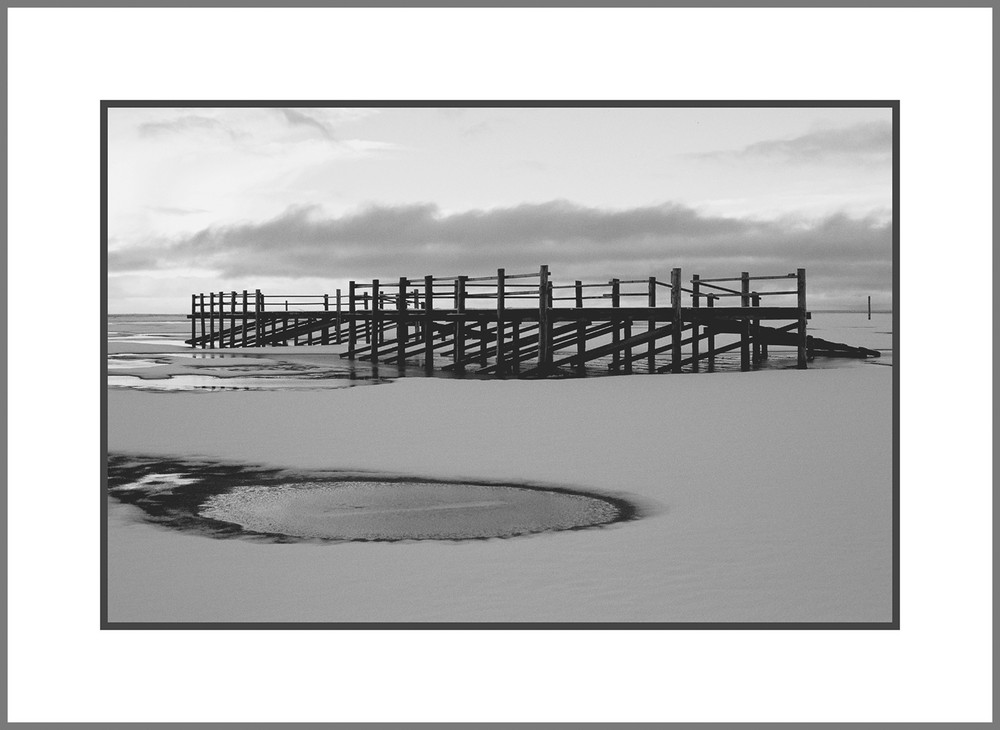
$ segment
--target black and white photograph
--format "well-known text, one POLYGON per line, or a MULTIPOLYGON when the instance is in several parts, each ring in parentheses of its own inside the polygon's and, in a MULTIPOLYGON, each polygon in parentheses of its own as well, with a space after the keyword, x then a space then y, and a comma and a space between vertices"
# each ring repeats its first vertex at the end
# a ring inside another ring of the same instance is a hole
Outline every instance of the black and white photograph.
POLYGON ((218 625, 613 627, 620 626, 843 626, 894 628, 896 619, 893 464, 895 101, 770 103, 584 102, 147 102, 105 102, 107 471, 105 623, 111 627, 218 625))

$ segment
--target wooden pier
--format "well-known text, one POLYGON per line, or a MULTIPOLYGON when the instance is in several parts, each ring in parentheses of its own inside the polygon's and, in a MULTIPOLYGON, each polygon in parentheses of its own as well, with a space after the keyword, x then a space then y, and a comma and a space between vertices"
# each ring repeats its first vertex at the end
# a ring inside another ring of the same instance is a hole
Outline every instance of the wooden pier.
POLYGON ((347 291, 316 295, 263 295, 260 290, 192 294, 189 345, 198 348, 238 348, 297 345, 346 345, 341 357, 402 366, 410 365, 503 377, 538 377, 585 374, 588 363, 608 358, 610 374, 715 371, 718 355, 738 351, 741 371, 756 369, 768 358, 770 345, 794 348, 800 369, 816 356, 866 358, 880 355, 877 351, 814 338, 807 334, 806 270, 781 275, 705 278, 695 275, 685 284, 680 268, 672 269, 668 282, 657 279, 612 279, 602 282, 556 282, 545 265, 537 273, 509 274, 500 268, 494 276, 426 277, 350 282, 347 291))

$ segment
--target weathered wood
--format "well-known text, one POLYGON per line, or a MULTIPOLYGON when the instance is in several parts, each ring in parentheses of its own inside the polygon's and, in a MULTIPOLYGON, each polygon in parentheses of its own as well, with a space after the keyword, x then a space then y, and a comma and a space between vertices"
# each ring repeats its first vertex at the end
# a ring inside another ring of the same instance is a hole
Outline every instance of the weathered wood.
POLYGON ((496 335, 497 339, 496 350, 496 360, 497 368, 496 370, 499 375, 504 375, 506 371, 504 344, 504 339, 505 319, 504 315, 505 305, 505 268, 498 268, 497 273, 497 324, 496 335))
MULTIPOLYGON (((577 375, 581 376, 585 375, 586 369, 586 362, 582 359, 586 350, 586 321, 581 318, 578 320, 577 327, 576 350, 578 359, 576 366, 576 371, 577 375)), ((575 298, 575 305, 577 309, 582 310, 584 306, 583 301, 583 282, 577 279, 574 284, 575 298)))
POLYGON ((459 315, 455 324, 456 328, 455 331, 453 355, 453 368, 460 372, 464 370, 465 340, 466 338, 466 321, 464 316, 466 304, 466 292, 465 285, 468 278, 464 276, 459 276, 455 283, 455 300, 456 310, 459 315))
POLYGON ((805 269, 799 268, 797 271, 797 289, 798 329, 797 367, 801 369, 807 368, 807 333, 806 286, 805 269))
POLYGON ((196 347, 197 333, 196 329, 197 325, 196 312, 197 306, 196 308, 197 295, 193 294, 191 296, 191 340, 190 340, 192 348, 196 347))
POLYGON ((549 282, 549 270, 547 265, 541 265, 539 275, 539 367, 548 368, 551 364, 550 336, 551 332, 549 318, 551 292, 549 282))
MULTIPOLYGON (((405 358, 405 346, 409 335, 406 320, 402 317, 396 322, 396 355, 397 361, 402 365, 405 358)), ((397 310, 401 315, 405 314, 407 306, 407 290, 408 282, 406 278, 400 277, 398 285, 397 310)))
MULTIPOLYGON (((613 372, 618 373, 620 369, 620 352, 621 332, 620 327, 617 323, 612 332, 612 339, 613 351, 611 369, 613 372)), ((614 310, 620 307, 620 280, 616 278, 611 280, 611 305, 614 310)))
MULTIPOLYGON (((741 366, 741 371, 748 371, 751 367, 751 358, 750 349, 751 345, 750 326, 750 319, 744 319, 741 331, 741 346, 740 350, 741 366)), ((750 281, 748 272, 741 272, 741 294, 740 299, 742 307, 746 308, 750 306, 750 281)))
POLYGON ((349 282, 348 297, 348 310, 349 314, 348 337, 348 349, 347 354, 350 359, 354 357, 357 344, 356 296, 356 282, 352 280, 349 282))
POLYGON ((215 340, 215 308, 214 304, 215 296, 215 292, 209 292, 209 348, 213 349, 216 347, 215 340))
MULTIPOLYGON (((754 318, 751 322, 752 352, 752 365, 755 369, 760 366, 762 358, 762 354, 760 334, 760 321, 754 318)), ((760 307, 760 295, 756 292, 751 292, 751 305, 754 307, 760 307)))
MULTIPOLYGON (((692 354, 692 372, 699 373, 700 365, 700 342, 701 338, 699 333, 700 329, 698 314, 692 318, 693 338, 691 350, 692 354)), ((692 276, 692 308, 696 310, 700 308, 700 301, 701 297, 700 288, 700 281, 698 273, 692 276)))
POLYGON ((338 345, 342 344, 342 312, 341 293, 341 289, 337 288, 336 291, 336 334, 335 341, 338 345))
POLYGON ((433 315, 433 301, 434 297, 433 286, 433 276, 428 275, 424 277, 424 317, 423 334, 425 362, 424 360, 425 369, 429 371, 433 369, 433 354, 434 346, 433 339, 435 329, 433 315))
POLYGON ((681 268, 674 268, 671 272, 671 303, 673 311, 672 330, 671 373, 681 373, 681 336, 683 324, 682 307, 681 268))
MULTIPOLYGON (((321 345, 329 345, 329 324, 322 329, 322 334, 321 345)), ((329 312, 329 295, 325 293, 323 295, 323 302, 324 312, 329 312)))

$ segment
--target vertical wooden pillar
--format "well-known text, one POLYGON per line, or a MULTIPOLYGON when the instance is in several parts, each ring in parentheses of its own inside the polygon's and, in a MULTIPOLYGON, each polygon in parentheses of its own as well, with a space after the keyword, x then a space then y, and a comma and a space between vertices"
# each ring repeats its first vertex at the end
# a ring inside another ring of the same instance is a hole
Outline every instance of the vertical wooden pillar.
POLYGON ((520 338, 521 320, 512 320, 511 324, 512 328, 512 333, 511 349, 513 357, 510 363, 510 370, 515 376, 520 374, 521 346, 520 338))
POLYGON ((700 275, 694 274, 692 277, 692 301, 694 312, 692 319, 692 372, 698 373, 700 369, 700 324, 698 318, 698 310, 700 307, 700 275))
POLYGON ((867 311, 868 317, 867 317, 870 322, 871 318, 871 297, 872 296, 868 295, 867 300, 867 311))
MULTIPOLYGON (((651 337, 647 345, 647 372, 651 374, 655 373, 655 338, 651 337)), ((656 307, 656 281, 655 277, 649 277, 648 282, 648 299, 647 304, 651 309, 656 307)), ((648 332, 652 332, 656 327, 656 321, 650 318, 647 323, 648 332)))
POLYGON ((342 312, 341 293, 341 289, 337 288, 336 291, 336 334, 335 341, 337 345, 342 344, 342 312))
POLYGON ((347 354, 350 359, 354 359, 355 355, 357 341, 356 296, 356 281, 349 281, 348 296, 348 312, 349 316, 348 337, 348 347, 347 354))
POLYGON ((671 350, 671 373, 681 373, 681 344, 683 328, 681 303, 682 303, 681 268, 674 268, 671 272, 671 295, 672 317, 671 350))
MULTIPOLYGON (((625 349, 624 358, 624 374, 632 374, 632 345, 627 345, 625 349)), ((632 335, 632 319, 629 317, 624 320, 623 327, 623 338, 626 340, 630 339, 632 335)))
POLYGON ((506 374, 506 366, 504 349, 505 313, 505 269, 500 267, 497 271, 497 314, 496 337, 496 374, 502 376, 506 374))
POLYGON ((225 292, 221 291, 218 294, 218 347, 221 348, 225 348, 225 292))
POLYGON ((611 369, 616 374, 620 371, 621 363, 620 343, 621 339, 621 322, 618 318, 620 303, 620 280, 616 278, 611 281, 612 290, 611 294, 612 316, 612 342, 613 346, 612 361, 611 369))
POLYGON ((539 367, 545 375, 552 361, 550 348, 551 344, 551 330, 549 322, 549 312, 551 291, 549 285, 549 271, 547 265, 542 265, 540 269, 539 298, 539 350, 539 367))
POLYGON ((583 307, 583 284, 578 279, 575 283, 575 305, 578 310, 582 310, 577 313, 577 326, 576 331, 577 339, 576 348, 577 360, 575 369, 578 376, 584 376, 586 368, 584 360, 586 347, 586 323, 583 317, 582 311, 583 307))
MULTIPOLYGON (((715 330, 710 324, 707 328, 708 339, 707 337, 708 357, 708 372, 714 372, 715 368, 716 353, 715 342, 715 330)), ((707 306, 713 309, 716 296, 710 293, 707 297, 707 306)))
POLYGON ((328 317, 329 309, 329 295, 325 293, 323 295, 324 321, 324 326, 322 332, 321 345, 329 345, 329 337, 330 321, 328 317))
POLYGON ((242 326, 241 335, 242 341, 241 346, 246 347, 248 344, 248 290, 242 290, 242 326))
POLYGON ((405 320, 407 305, 407 292, 408 280, 404 277, 400 277, 399 282, 397 305, 397 314, 398 318, 396 330, 397 345, 396 350, 396 357, 397 365, 403 366, 405 358, 405 348, 409 334, 408 327, 405 320))
POLYGON ((807 339, 806 281, 806 276, 804 267, 797 269, 797 306, 798 310, 797 355, 797 367, 804 370, 807 366, 807 339))
POLYGON ((369 300, 370 298, 368 290, 363 293, 363 306, 364 318, 363 316, 365 344, 371 344, 371 319, 369 311, 369 300))
POLYGON ((429 371, 433 369, 433 300, 434 296, 433 289, 433 277, 429 275, 424 277, 424 309, 425 313, 423 337, 424 342, 425 368, 429 371))
MULTIPOLYGON (((753 340, 752 347, 752 360, 754 368, 759 367, 766 354, 765 350, 766 346, 761 343, 760 328, 760 319, 754 318, 752 324, 752 336, 753 340)), ((755 308, 760 308, 760 295, 756 292, 751 292, 751 306, 755 308)))
POLYGON ((235 347, 236 312, 237 306, 237 295, 235 291, 231 291, 230 321, 229 336, 229 345, 231 348, 235 347))
POLYGON ((191 345, 193 349, 195 346, 197 321, 196 316, 196 305, 197 295, 192 294, 191 299, 191 345))
POLYGON ((379 347, 382 341, 381 334, 381 330, 382 326, 380 313, 381 305, 380 283, 378 279, 373 279, 372 284, 371 297, 372 307, 370 316, 371 320, 370 351, 370 358, 373 363, 377 363, 379 356, 379 347))
POLYGON ((212 350, 216 347, 215 338, 215 293, 210 291, 209 295, 210 299, 209 304, 209 346, 212 350))
POLYGON ((453 357, 454 369, 459 372, 464 371, 465 349, 465 285, 468 277, 463 275, 457 278, 455 292, 455 304, 457 316, 455 322, 455 331, 453 353, 453 357))
POLYGON ((263 347, 263 320, 262 316, 263 308, 263 298, 260 290, 256 288, 255 293, 255 341, 257 347, 263 347))
MULTIPOLYGON (((741 321, 741 342, 740 353, 741 371, 749 371, 751 367, 750 342, 750 320, 749 316, 745 316, 741 321)), ((750 307, 749 272, 741 272, 741 307, 746 308, 750 307)))
POLYGON ((204 293, 198 294, 199 300, 199 312, 200 324, 201 346, 202 350, 206 348, 206 325, 205 310, 204 293))

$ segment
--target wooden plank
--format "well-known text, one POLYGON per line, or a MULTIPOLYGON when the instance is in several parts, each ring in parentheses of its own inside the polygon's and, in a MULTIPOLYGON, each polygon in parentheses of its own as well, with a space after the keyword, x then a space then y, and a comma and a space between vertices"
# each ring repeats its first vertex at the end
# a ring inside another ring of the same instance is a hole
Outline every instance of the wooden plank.
MULTIPOLYGON (((409 333, 405 318, 401 316, 396 325, 396 354, 397 362, 403 364, 405 357, 405 348, 409 333)), ((407 292, 408 280, 404 277, 400 277, 398 284, 397 310, 402 315, 405 315, 407 304, 407 292)))
POLYGON ((459 276, 455 283, 455 305, 458 316, 454 338, 453 359, 452 367, 459 372, 464 371, 465 340, 466 332, 466 322, 464 317, 466 302, 466 294, 465 285, 468 278, 464 276, 459 276))
MULTIPOLYGON (((740 351, 741 371, 749 371, 751 367, 751 356, 750 349, 751 345, 750 326, 750 319, 744 319, 741 329, 741 346, 740 351)), ((750 307, 750 290, 749 285, 750 281, 748 272, 741 272, 741 306, 745 308, 750 307)))
POLYGON ((342 312, 341 289, 337 288, 336 291, 336 334, 335 341, 338 345, 342 344, 342 312))
POLYGON ((671 302, 673 310, 672 328, 671 373, 681 373, 681 336, 683 324, 682 307, 681 268, 674 268, 671 272, 671 302))
MULTIPOLYGON (((321 344, 325 346, 329 344, 329 324, 326 325, 322 331, 321 344)), ((325 293, 323 295, 323 302, 324 312, 329 312, 329 295, 325 293)))
MULTIPOLYGON (((708 372, 714 372, 716 355, 715 340, 714 330, 709 330, 708 345, 708 372)), ((714 308, 715 297, 710 295, 707 302, 708 308, 714 308)))
POLYGON ((807 344, 806 339, 807 335, 806 296, 806 279, 804 267, 797 269, 797 292, 798 326, 797 368, 804 369, 807 367, 807 344))
POLYGON ((191 347, 194 348, 197 337, 197 333, 196 328, 197 324, 196 313, 196 301, 197 295, 192 293, 191 298, 191 347))
MULTIPOLYGON (((497 339, 496 350, 496 355, 497 373, 503 376, 506 372, 504 344, 504 338, 505 320, 504 316, 505 304, 505 268, 498 268, 497 273, 497 324, 496 335, 497 339)), ((485 367, 485 361, 481 364, 485 367)))
POLYGON ((425 364, 425 369, 429 371, 433 369, 433 355, 434 345, 433 340, 435 329, 433 317, 433 301, 434 297, 433 286, 433 276, 424 276, 424 318, 423 331, 425 364))
POLYGON ((551 365, 549 310, 550 312, 550 299, 551 293, 549 283, 549 271, 547 265, 541 265, 539 275, 539 328, 540 337, 539 342, 539 366, 546 368, 551 365))
MULTIPOLYGON (((699 373, 700 363, 700 342, 701 338, 699 334, 700 327, 699 320, 696 315, 692 320, 693 338, 691 352, 692 350, 692 372, 699 373)), ((692 308, 696 310, 700 308, 700 299, 701 299, 699 275, 695 273, 692 277, 692 308)))
MULTIPOLYGON (((582 376, 586 373, 586 368, 585 361, 581 359, 584 356, 586 348, 586 332, 587 326, 585 321, 581 318, 577 324, 577 330, 576 349, 579 359, 576 365, 576 371, 577 375, 582 376)), ((583 282, 577 279, 574 284, 575 294, 575 307, 580 310, 584 309, 583 298, 583 282)))
POLYGON ((348 344, 348 349, 347 354, 349 358, 354 358, 357 344, 356 296, 356 282, 352 280, 349 283, 348 306, 349 315, 348 344))
MULTIPOLYGON (((617 373, 620 371, 620 350, 621 332, 617 323, 612 332, 612 344, 614 347, 613 351, 611 368, 612 372, 617 373)), ((620 307, 620 279, 612 279, 611 284, 611 305, 614 310, 620 307)))
MULTIPOLYGON (((752 366, 755 368, 759 367, 762 359, 762 354, 760 334, 760 321, 754 318, 751 322, 752 352, 752 366)), ((760 295, 756 292, 751 292, 751 306, 760 308, 760 295)))

